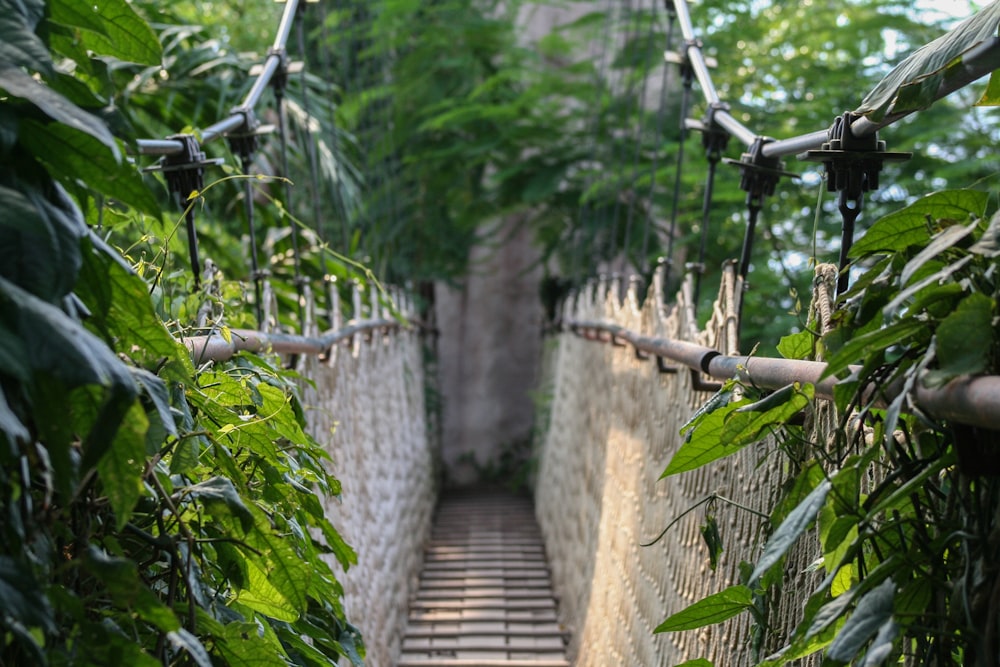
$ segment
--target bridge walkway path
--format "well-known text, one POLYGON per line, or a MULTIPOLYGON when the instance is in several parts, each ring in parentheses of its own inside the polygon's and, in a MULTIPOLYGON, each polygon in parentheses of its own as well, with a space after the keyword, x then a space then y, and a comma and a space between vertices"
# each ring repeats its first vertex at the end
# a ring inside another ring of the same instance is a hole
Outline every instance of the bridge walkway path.
POLYGON ((566 655, 567 632, 559 624, 541 535, 530 499, 502 493, 468 493, 443 495, 436 513, 430 543, 426 549, 419 590, 410 603, 409 619, 398 667, 570 667, 566 655))

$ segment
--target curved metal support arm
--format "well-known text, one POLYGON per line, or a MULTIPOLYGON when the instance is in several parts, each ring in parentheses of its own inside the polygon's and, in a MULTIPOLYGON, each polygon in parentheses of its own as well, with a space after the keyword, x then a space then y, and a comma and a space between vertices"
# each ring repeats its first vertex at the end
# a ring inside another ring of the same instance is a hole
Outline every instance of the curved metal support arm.
MULTIPOLYGON (((299 10, 300 0, 286 0, 285 5, 273 45, 264 63, 263 67, 240 106, 227 117, 203 129, 200 135, 200 143, 205 144, 240 128, 245 124, 246 117, 242 110, 255 108, 277 72, 284 59, 284 52, 297 14, 299 10)), ((177 141, 141 139, 136 142, 139 153, 143 155, 162 156, 180 154, 184 149, 183 144, 177 141)))

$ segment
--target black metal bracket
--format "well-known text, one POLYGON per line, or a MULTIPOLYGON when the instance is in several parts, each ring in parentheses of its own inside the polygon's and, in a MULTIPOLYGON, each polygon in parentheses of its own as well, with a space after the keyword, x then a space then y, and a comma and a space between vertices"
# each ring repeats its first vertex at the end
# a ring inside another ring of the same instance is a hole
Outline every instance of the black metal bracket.
POLYGON ((183 147, 180 152, 164 156, 158 164, 148 167, 143 171, 162 171, 170 192, 176 195, 179 205, 184 209, 190 261, 196 290, 200 285, 201 264, 199 257, 197 233, 194 218, 194 207, 186 204, 193 194, 201 192, 204 187, 204 172, 206 167, 222 164, 222 159, 207 159, 205 154, 201 149, 198 139, 192 134, 175 134, 166 139, 179 142, 183 147))
POLYGON ((878 189, 879 174, 885 162, 906 161, 913 153, 885 151, 886 143, 878 138, 877 132, 864 136, 855 136, 851 129, 852 124, 861 117, 851 112, 846 112, 835 120, 828 133, 830 139, 822 145, 821 149, 806 151, 798 156, 800 160, 820 162, 824 165, 828 192, 839 192, 839 207, 843 220, 838 286, 838 295, 847 290, 848 276, 845 270, 849 251, 853 243, 855 222, 860 213, 864 193, 878 189))
POLYGON ((667 365, 663 357, 658 355, 656 357, 656 362, 658 371, 662 374, 675 374, 678 372, 678 368, 674 366, 667 365))
POLYGON ((728 144, 730 133, 716 121, 715 115, 720 111, 729 111, 729 105, 723 102, 716 102, 708 106, 704 119, 701 123, 687 123, 688 128, 702 132, 702 144, 706 152, 706 156, 710 163, 717 163, 720 159, 728 144))
POLYGON ((739 275, 745 279, 748 273, 758 215, 762 208, 765 197, 773 195, 781 177, 797 178, 797 174, 785 171, 783 161, 778 157, 764 156, 763 149, 766 144, 774 140, 770 137, 758 136, 747 152, 743 153, 739 160, 724 159, 725 163, 738 167, 741 171, 740 188, 746 192, 746 203, 748 210, 748 223, 741 253, 739 268, 739 275))
POLYGON ((260 123, 252 108, 236 107, 230 110, 230 114, 241 114, 244 119, 243 125, 226 135, 231 151, 242 160, 244 171, 259 147, 259 137, 262 133, 260 123))
POLYGON ((689 368, 692 389, 705 392, 717 392, 723 387, 722 383, 712 382, 708 382, 703 379, 701 373, 709 374, 711 360, 722 355, 720 352, 713 350, 704 355, 700 361, 700 369, 689 368))

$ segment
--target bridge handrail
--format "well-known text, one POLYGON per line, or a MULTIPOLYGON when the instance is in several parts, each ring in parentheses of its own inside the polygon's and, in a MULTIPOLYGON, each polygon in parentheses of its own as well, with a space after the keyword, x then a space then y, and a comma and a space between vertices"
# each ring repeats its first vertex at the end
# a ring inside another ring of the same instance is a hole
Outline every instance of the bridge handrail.
MULTIPOLYGON (((264 92, 271 83, 280 66, 287 63, 286 47, 296 15, 299 9, 300 0, 284 0, 285 6, 273 44, 253 84, 240 105, 234 108, 229 116, 201 130, 199 143, 204 144, 248 125, 250 112, 255 108, 264 92)), ((181 154, 185 149, 185 144, 179 140, 168 139, 140 139, 135 142, 140 154, 153 156, 165 156, 181 154)))
MULTIPOLYGON (((766 389, 778 389, 794 382, 814 384, 816 397, 832 400, 835 385, 852 380, 822 376, 827 366, 825 362, 753 356, 726 356, 714 349, 686 341, 647 336, 618 325, 597 321, 568 319, 562 324, 574 333, 586 338, 614 344, 624 342, 634 347, 636 351, 668 359, 721 380, 738 379, 766 389)), ((938 388, 925 388, 919 380, 913 392, 915 406, 936 417, 985 428, 995 428, 997 416, 1000 412, 1000 376, 961 376, 938 388)), ((882 388, 881 396, 884 401, 889 402, 904 390, 900 382, 882 388)), ((855 373, 858 367, 851 367, 855 373)))
POLYGON ((232 329, 226 338, 219 331, 204 335, 184 337, 181 341, 192 355, 192 359, 197 365, 206 361, 227 361, 240 351, 256 352, 271 351, 282 354, 327 354, 334 345, 347 341, 360 334, 370 335, 376 332, 388 333, 392 331, 413 328, 409 322, 399 320, 379 318, 360 320, 318 336, 309 336, 276 332, 270 333, 247 329, 232 329))
MULTIPOLYGON (((714 108, 713 119, 721 127, 749 147, 761 136, 745 126, 731 115, 719 96, 712 81, 701 46, 695 35, 686 0, 669 0, 670 9, 675 13, 685 42, 684 52, 702 91, 706 103, 714 108)), ((960 63, 950 65, 949 76, 943 78, 934 97, 935 102, 995 70, 1000 68, 1000 36, 994 36, 963 54, 960 63)), ((764 143, 761 150, 763 157, 772 158, 798 154, 810 150, 819 148, 830 139, 830 129, 813 132, 794 137, 764 143)), ((891 112, 877 122, 862 115, 850 124, 850 132, 857 138, 869 136, 911 114, 916 110, 891 112)), ((908 64, 905 59, 896 69, 908 64)), ((957 30, 961 26, 951 29, 948 34, 957 30)))

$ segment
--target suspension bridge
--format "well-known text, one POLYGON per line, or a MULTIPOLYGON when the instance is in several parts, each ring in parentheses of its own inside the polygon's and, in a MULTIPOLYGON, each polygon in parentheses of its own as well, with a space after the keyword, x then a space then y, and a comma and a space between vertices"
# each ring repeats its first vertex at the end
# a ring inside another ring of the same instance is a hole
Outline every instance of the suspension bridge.
MULTIPOLYGON (((771 529, 765 516, 737 508, 766 508, 789 476, 770 446, 749 447, 721 462, 664 482, 657 479, 681 443, 680 429, 723 382, 735 377, 767 390, 795 382, 815 385, 817 396, 833 397, 837 378, 823 376, 824 363, 748 356, 741 337, 742 309, 758 215, 785 173, 782 158, 796 154, 823 164, 843 217, 840 264, 817 266, 811 310, 820 332, 830 330, 837 297, 848 288, 846 267, 864 194, 877 188, 882 163, 906 157, 886 150, 877 133, 912 112, 888 106, 876 121, 861 113, 845 113, 825 129, 777 141, 754 132, 733 116, 715 88, 684 0, 636 7, 669 23, 669 43, 658 45, 682 80, 682 133, 702 132, 708 157, 700 257, 682 277, 677 294, 666 294, 672 264, 633 267, 650 281, 615 273, 583 280, 558 306, 553 345, 545 354, 542 386, 552 402, 538 418, 542 434, 535 446, 538 465, 532 498, 439 489, 439 464, 426 391, 436 380, 424 357, 442 323, 429 321, 404 289, 350 288, 326 281, 317 291, 296 273, 298 331, 287 331, 270 278, 260 268, 250 180, 244 198, 258 329, 211 331, 184 340, 197 363, 226 360, 242 350, 283 354, 308 380, 302 387, 311 432, 326 445, 343 486, 342 498, 324 500, 331 520, 359 553, 359 563, 342 575, 346 609, 365 637, 370 665, 451 666, 669 665, 703 657, 719 665, 749 665, 755 646, 755 620, 744 615, 695 633, 653 633, 660 620, 740 580, 740 562, 757 556, 771 529), (746 235, 741 253, 721 271, 719 290, 707 322, 697 313, 716 167, 730 138, 746 146, 738 161, 747 206, 746 235), (703 538, 696 516, 680 520, 667 538, 650 547, 639 546, 709 497, 726 498, 713 515, 727 533, 727 551, 712 568, 699 547, 703 538), (702 120, 689 119, 696 83, 708 110, 702 120)), ((308 17, 305 3, 288 0, 272 48, 244 99, 228 117, 194 134, 138 141, 139 152, 155 157, 172 192, 202 191, 204 171, 214 166, 202 145, 225 138, 247 173, 262 142, 256 111, 269 88, 275 95, 275 127, 281 156, 289 151, 283 91, 292 70, 287 45, 308 17)), ((902 388, 926 414, 993 429, 1000 404, 1000 377, 976 377, 935 388, 902 388)), ((770 651, 791 638, 799 609, 817 584, 815 548, 801 546, 786 555, 786 592, 769 610, 770 651)), ((982 12, 988 34, 937 82, 932 96, 941 98, 1000 67, 995 11, 982 12)), ((808 437, 823 443, 835 432, 839 421, 829 400, 806 417, 808 437)), ((651 227, 633 229, 635 197, 611 218, 625 223, 624 237, 640 238, 644 256, 651 227)), ((185 211, 191 270, 202 274, 195 206, 185 211)), ((636 99, 636 116, 652 90, 648 77, 618 83, 636 99)), ((583 249, 593 238, 579 239, 576 270, 587 269, 583 249)), ((613 8, 609 2, 605 42, 614 39, 613 8)), ((391 152, 375 181, 393 168, 391 152)), ((638 32, 639 21, 620 29, 638 32)), ((317 222, 324 203, 314 202, 317 222)))

